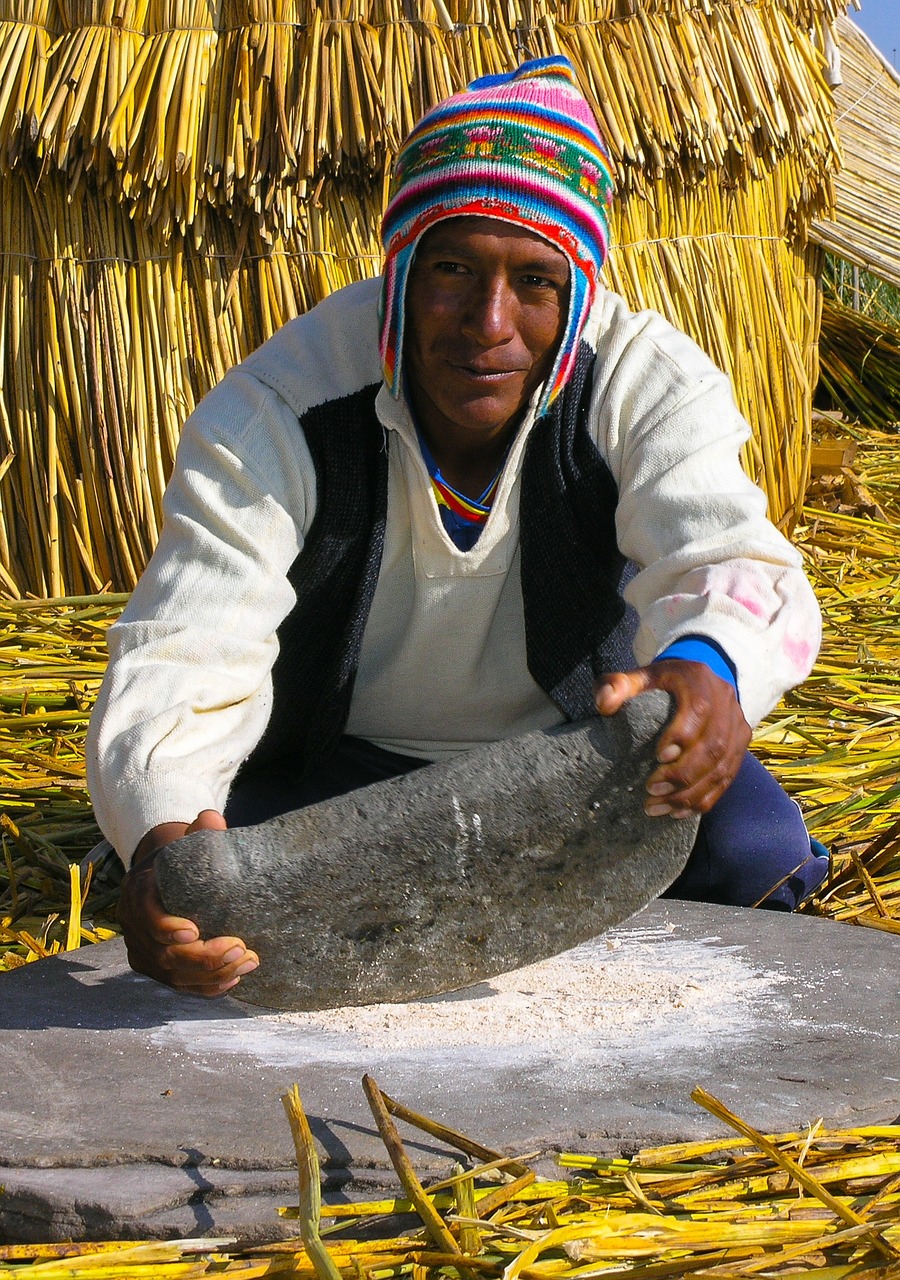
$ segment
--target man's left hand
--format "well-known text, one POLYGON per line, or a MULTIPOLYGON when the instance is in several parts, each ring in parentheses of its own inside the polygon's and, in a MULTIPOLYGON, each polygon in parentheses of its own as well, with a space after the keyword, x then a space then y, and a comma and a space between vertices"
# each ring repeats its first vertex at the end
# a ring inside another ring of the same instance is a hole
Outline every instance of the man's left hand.
POLYGON ((673 694, 676 705, 674 716, 661 735, 657 747, 658 768, 648 777, 645 810, 650 816, 670 815, 677 818, 707 813, 735 779, 748 746, 752 732, 743 715, 733 688, 702 663, 669 658, 629 672, 608 673, 599 678, 595 687, 596 708, 601 715, 613 715, 626 701, 653 688, 673 694))

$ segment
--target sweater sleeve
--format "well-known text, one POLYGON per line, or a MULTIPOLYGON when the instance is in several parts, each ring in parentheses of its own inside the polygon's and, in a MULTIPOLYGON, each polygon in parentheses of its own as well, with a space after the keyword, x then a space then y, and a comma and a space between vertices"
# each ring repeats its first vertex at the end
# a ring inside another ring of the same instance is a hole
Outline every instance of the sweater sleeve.
POLYGON ((688 635, 679 638, 656 656, 656 661, 675 659, 698 662, 702 663, 721 679, 730 685, 739 696, 734 665, 719 645, 703 637, 688 635))
POLYGON ((280 397, 244 371, 235 371, 207 396, 185 426, 164 504, 164 522, 159 544, 120 621, 109 631, 110 661, 90 725, 87 748, 89 785, 98 823, 127 865, 138 842, 151 827, 165 821, 192 821, 203 808, 222 809, 237 768, 262 735, 271 707, 271 670, 277 651, 276 629, 295 601, 285 574, 299 552, 315 506, 315 472, 297 418, 280 397))
POLYGON ((767 519, 765 494, 743 473, 739 455, 750 429, 736 407, 728 379, 693 342, 654 313, 629 314, 620 300, 605 299, 601 323, 593 411, 594 437, 618 484, 617 533, 620 549, 642 568, 625 591, 641 618, 634 651, 643 665, 683 636, 702 635, 720 647, 734 664, 744 715, 755 726, 789 689, 808 676, 821 642, 820 613, 799 554, 767 519))

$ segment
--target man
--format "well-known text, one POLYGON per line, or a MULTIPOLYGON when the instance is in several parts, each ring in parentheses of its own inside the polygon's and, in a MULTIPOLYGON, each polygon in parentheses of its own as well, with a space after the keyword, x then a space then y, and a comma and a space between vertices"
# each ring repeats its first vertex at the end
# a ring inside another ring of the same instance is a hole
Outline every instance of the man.
POLYGON ((696 849, 675 890, 688 897, 792 909, 824 876, 796 807, 747 752, 751 726, 809 671, 820 641, 818 611, 794 550, 765 519, 765 499, 742 473, 737 454, 748 433, 724 377, 694 345, 653 313, 633 314, 598 282, 608 242, 609 164, 595 121, 566 60, 552 57, 476 83, 428 113, 403 146, 384 226, 384 279, 350 286, 286 327, 213 390, 185 427, 158 549, 110 641, 111 663, 91 727, 89 775, 99 822, 130 868, 123 886, 121 917, 133 967, 183 990, 216 996, 259 963, 239 938, 200 939, 194 922, 165 915, 156 889, 152 857, 161 846, 193 829, 253 822, 500 738, 594 713, 613 714, 627 699, 652 686, 674 694, 678 710, 662 735, 645 805, 649 814, 704 814, 696 849))

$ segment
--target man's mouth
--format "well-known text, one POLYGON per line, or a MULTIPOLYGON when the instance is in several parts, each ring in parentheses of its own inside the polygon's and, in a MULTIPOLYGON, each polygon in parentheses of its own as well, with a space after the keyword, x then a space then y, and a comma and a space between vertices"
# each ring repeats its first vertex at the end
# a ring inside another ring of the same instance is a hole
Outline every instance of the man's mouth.
POLYGON ((525 370, 518 368, 505 368, 483 367, 467 364, 455 364, 451 366, 458 372, 469 378, 482 382, 500 381, 525 374, 525 370))

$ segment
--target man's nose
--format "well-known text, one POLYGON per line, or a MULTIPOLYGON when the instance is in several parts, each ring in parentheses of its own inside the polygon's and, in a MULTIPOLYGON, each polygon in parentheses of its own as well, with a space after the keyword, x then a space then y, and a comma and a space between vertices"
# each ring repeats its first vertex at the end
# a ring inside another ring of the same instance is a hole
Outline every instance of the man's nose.
POLYGON ((474 291, 464 317, 463 328, 466 335, 485 346, 499 345, 510 340, 515 335, 515 295, 506 281, 493 280, 474 291))

